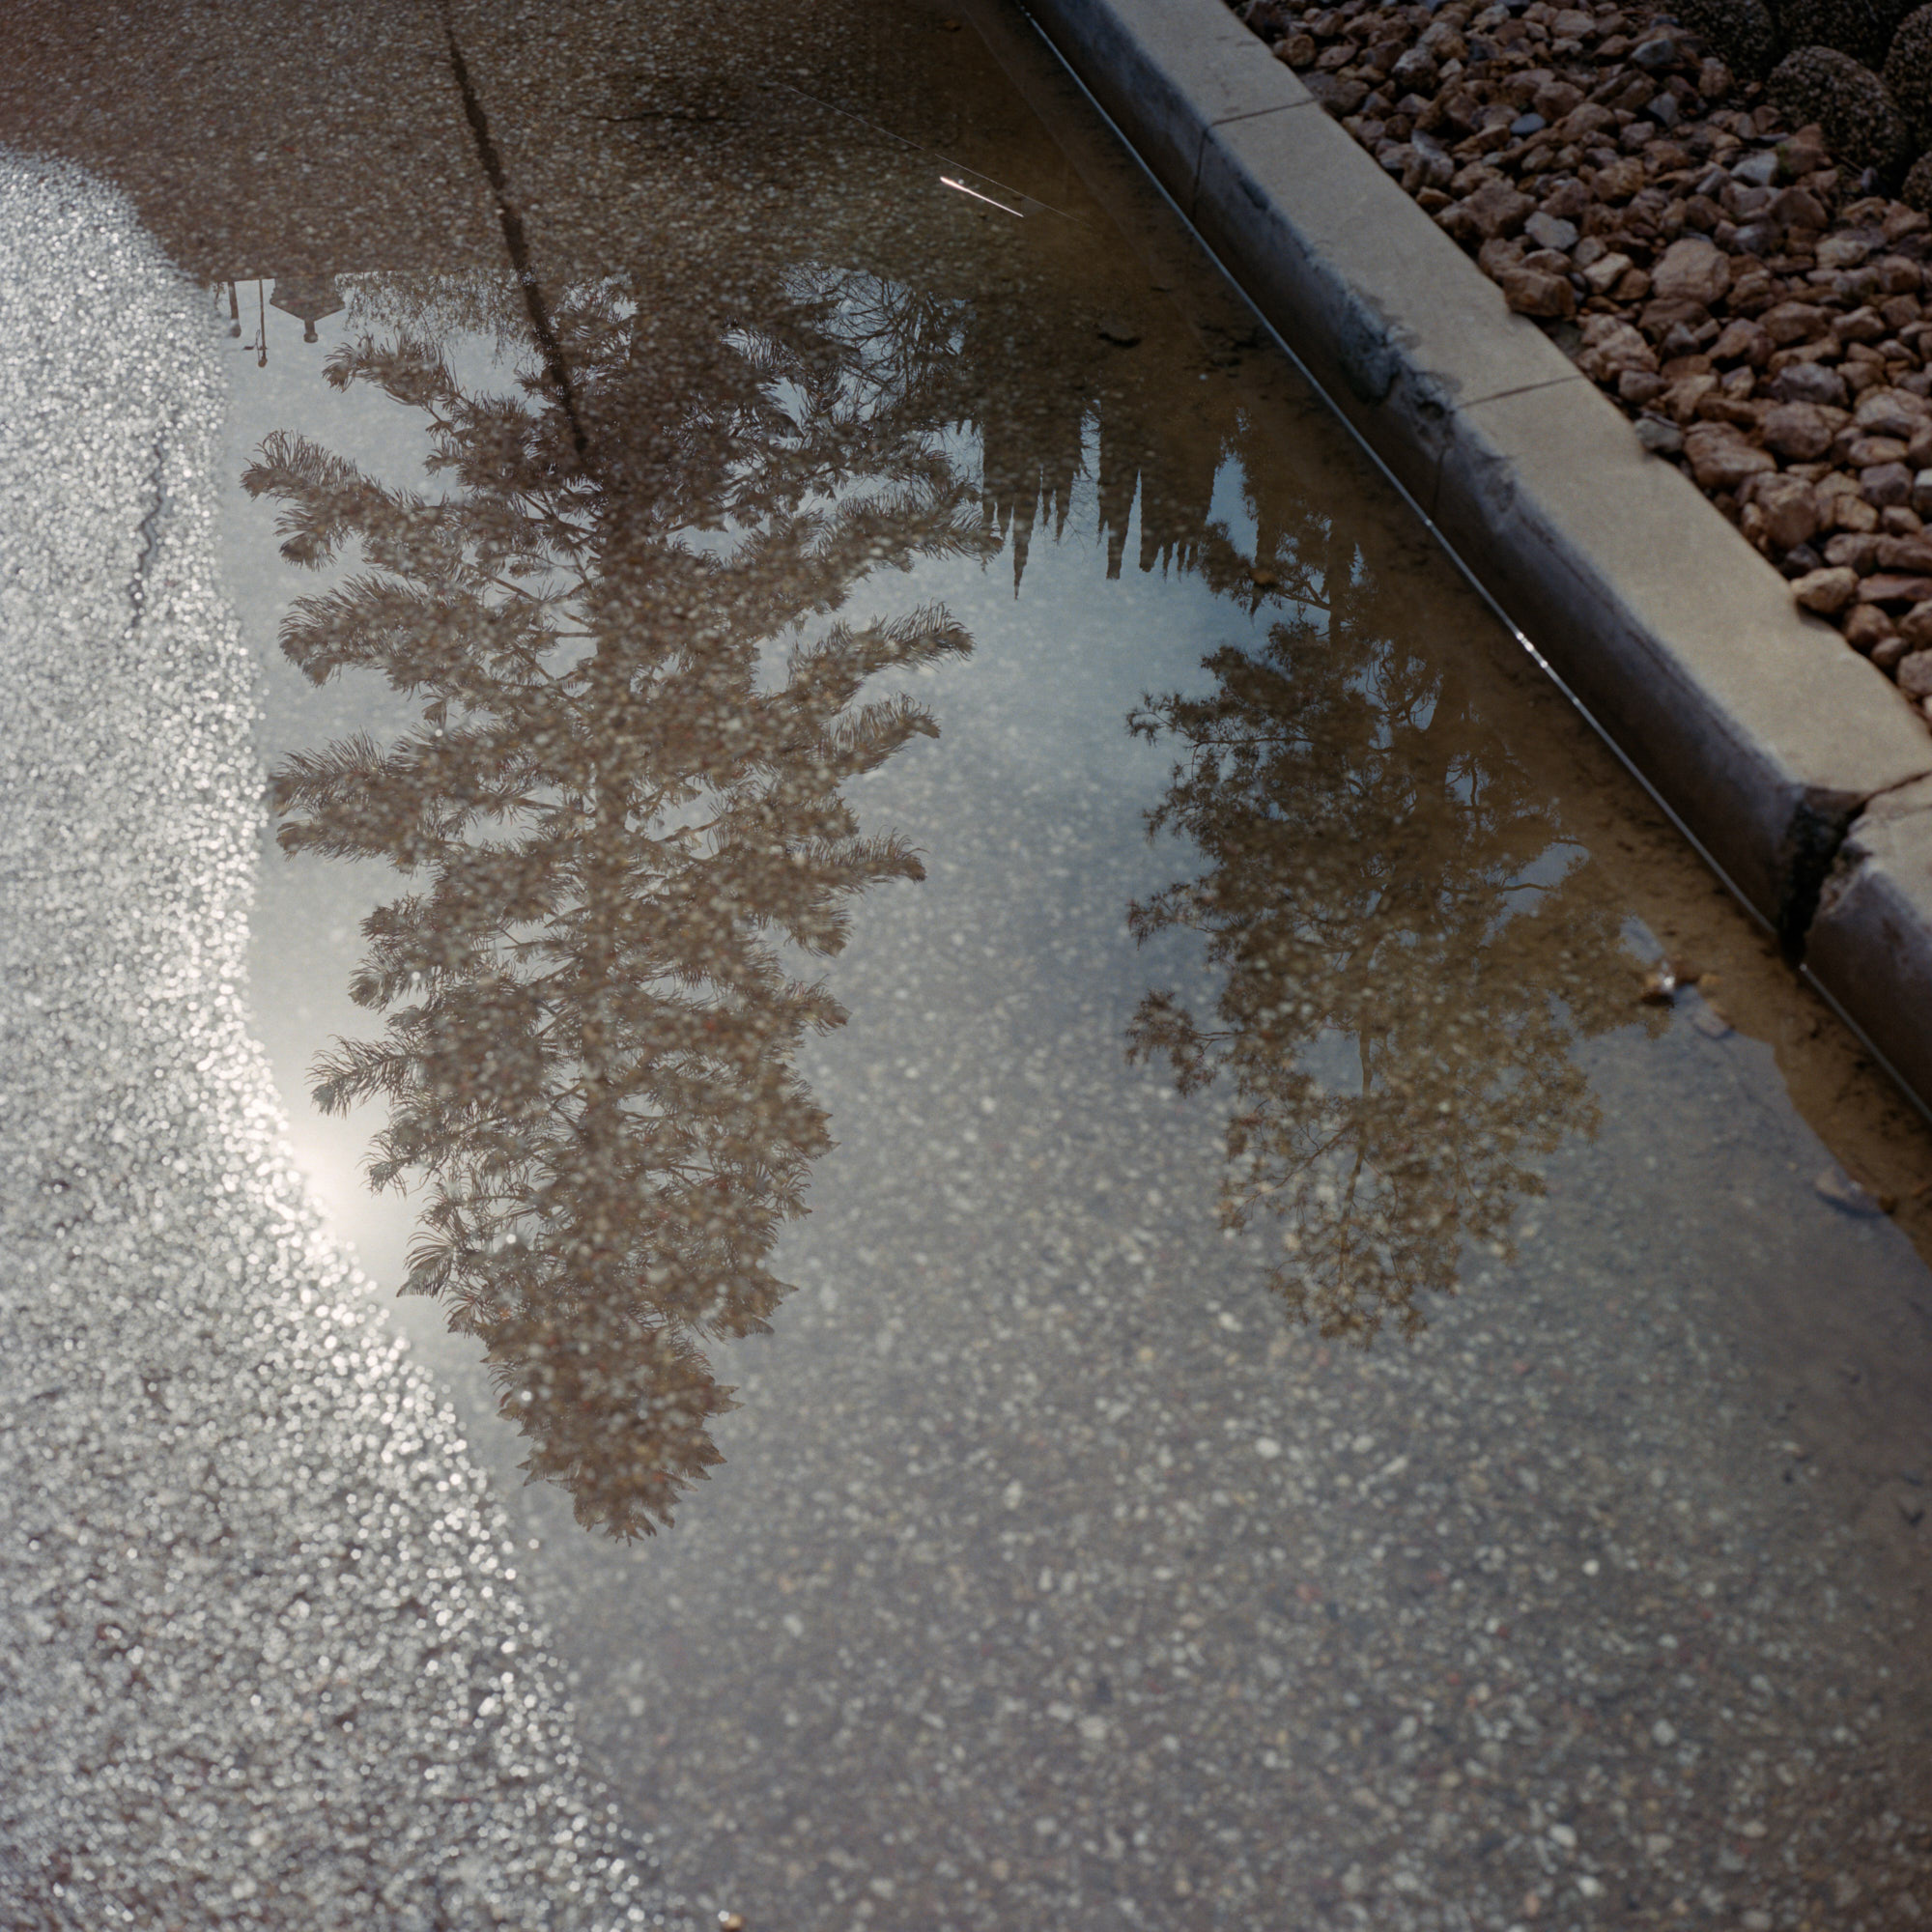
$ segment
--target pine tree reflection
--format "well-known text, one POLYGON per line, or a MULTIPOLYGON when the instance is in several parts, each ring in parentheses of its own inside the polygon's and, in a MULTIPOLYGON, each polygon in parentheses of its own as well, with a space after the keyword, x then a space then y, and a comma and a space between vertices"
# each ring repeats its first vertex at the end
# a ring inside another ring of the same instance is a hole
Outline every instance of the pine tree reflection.
POLYGON ((1220 1211, 1230 1229, 1279 1224, 1271 1288, 1324 1335, 1368 1341, 1391 1316, 1406 1335, 1426 1325, 1417 1295, 1453 1291, 1463 1245, 1482 1242, 1512 1260, 1518 1205, 1545 1191, 1536 1164, 1569 1133, 1594 1134, 1599 1107, 1572 1050, 1577 1039, 1639 1018, 1614 908, 1592 889, 1591 861, 1562 844, 1545 797, 1529 782, 1459 666, 1391 641, 1400 584, 1375 584, 1331 530, 1325 621, 1300 613, 1274 625, 1259 653, 1224 648, 1204 662, 1216 683, 1206 696, 1149 696, 1128 723, 1138 736, 1175 742, 1182 754, 1149 830, 1185 835, 1202 856, 1201 872, 1130 908, 1130 927, 1141 940, 1177 927, 1201 933, 1222 983, 1211 1024, 1168 990, 1148 994, 1129 1026, 1132 1057, 1167 1056, 1184 1092, 1225 1080, 1232 1093, 1220 1211))
POLYGON ((755 331, 651 332, 647 305, 593 291, 555 319, 571 376, 528 379, 518 395, 469 394, 427 337, 364 338, 332 356, 330 382, 371 384, 424 415, 439 496, 389 488, 298 436, 270 436, 243 483, 278 502, 285 556, 314 566, 360 546, 361 573, 292 610, 282 649, 317 684, 349 668, 379 670, 414 717, 392 744, 360 737, 289 758, 272 777, 283 849, 388 863, 415 884, 365 922, 369 950, 351 993, 389 1018, 377 1041, 341 1041, 316 1065, 323 1107, 388 1102, 368 1173, 377 1186, 425 1182, 426 1202, 405 1291, 446 1297, 451 1326, 482 1338, 506 1413, 530 1439, 526 1470, 570 1492, 581 1522, 628 1538, 669 1522, 680 1491, 719 1459, 708 1424, 731 1404, 701 1344, 762 1329, 787 1289, 766 1266, 780 1222, 794 1214, 828 1123, 793 1065, 800 1040, 845 1015, 784 959, 838 952, 855 895, 922 868, 902 840, 862 834, 840 787, 935 725, 909 697, 863 698, 875 676, 964 654, 969 639, 942 609, 863 627, 828 619, 868 571, 981 545, 976 510, 930 431, 915 378, 921 352, 857 289, 823 278, 773 293, 755 331))

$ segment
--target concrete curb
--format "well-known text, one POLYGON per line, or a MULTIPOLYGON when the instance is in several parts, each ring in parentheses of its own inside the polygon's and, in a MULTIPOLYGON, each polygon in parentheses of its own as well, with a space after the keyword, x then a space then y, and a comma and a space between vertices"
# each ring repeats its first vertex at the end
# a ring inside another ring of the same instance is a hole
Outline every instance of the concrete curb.
POLYGON ((1921 1097, 1932 1096, 1932 782, 1920 781, 1870 802, 1841 847, 1808 935, 1806 957, 1811 972, 1828 987, 1856 986, 1859 992, 1858 1023, 1880 1043, 1903 1083, 1921 1097))
POLYGON ((1337 408, 1746 899, 1807 963, 1815 978, 1924 1100, 1932 1101, 1932 1032, 1918 1020, 1932 983, 1932 787, 1917 810, 1887 812, 1869 841, 1854 835, 1872 800, 1932 775, 1932 739, 1885 677, 1792 603, 1787 586, 1680 471, 1646 455, 1627 419, 1532 323, 1509 311, 1499 292, 1219 0, 1025 0, 1039 27, 1337 408), (1833 881, 1824 929, 1811 933, 1828 873, 1833 881))

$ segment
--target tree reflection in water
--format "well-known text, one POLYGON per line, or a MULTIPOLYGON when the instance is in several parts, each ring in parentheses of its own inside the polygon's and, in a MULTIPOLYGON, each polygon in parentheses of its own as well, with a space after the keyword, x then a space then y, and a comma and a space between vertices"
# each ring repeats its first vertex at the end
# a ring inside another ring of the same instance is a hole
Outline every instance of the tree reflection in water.
POLYGON ((1617 913, 1590 877, 1594 862, 1563 842, 1547 796, 1525 777, 1463 667, 1403 643, 1399 582, 1375 582, 1346 546, 1310 528, 1314 567, 1284 563, 1281 578, 1297 585, 1296 615, 1275 622, 1259 652, 1224 647, 1203 662, 1215 683, 1208 695, 1146 696, 1129 728, 1181 753, 1149 832, 1182 834, 1201 855, 1201 870, 1129 910, 1137 939, 1181 927, 1200 933, 1222 982, 1212 1020, 1202 1020, 1171 990, 1148 993, 1129 1025, 1130 1055, 1168 1058, 1183 1092, 1225 1082, 1230 1094, 1220 1213, 1227 1228, 1279 1227, 1270 1285, 1294 1316, 1365 1345, 1391 1316, 1406 1336, 1426 1325, 1417 1295, 1454 1290, 1463 1247, 1478 1242, 1512 1260, 1518 1205, 1545 1192, 1536 1165, 1569 1133, 1595 1134, 1599 1109, 1573 1044, 1638 1016, 1617 913))
POLYGON ((529 1438, 526 1471, 569 1491, 580 1521, 626 1539, 669 1522, 680 1492, 719 1458, 708 1425, 732 1405, 701 1345, 763 1329, 788 1287, 766 1266, 780 1222, 795 1214, 828 1122, 793 1065, 803 1037, 845 1018, 827 991, 791 972, 784 953, 836 953, 856 894, 922 868, 901 839, 862 834, 840 787, 936 726, 909 697, 863 698, 869 680, 967 653, 968 638, 940 608, 860 628, 833 616, 867 572, 982 546, 978 512, 933 433, 918 373, 941 316, 890 312, 875 283, 822 277, 768 293, 756 329, 651 334, 650 308, 603 289, 574 299, 554 320, 569 377, 530 376, 513 395, 470 394, 422 333, 346 344, 327 365, 332 384, 371 384, 423 415, 440 496, 389 488, 299 436, 271 435, 242 481, 277 502, 285 556, 314 567, 360 547, 360 573, 293 608, 281 647, 316 684, 351 668, 381 671, 412 716, 391 744, 362 736, 286 759, 271 781, 283 850, 388 863, 412 888, 370 916, 354 999, 389 1016, 377 1041, 341 1040, 316 1065, 319 1104, 388 1103, 368 1170, 376 1186, 423 1182, 426 1202, 404 1291, 445 1297, 451 1326, 482 1339, 505 1412, 529 1438))

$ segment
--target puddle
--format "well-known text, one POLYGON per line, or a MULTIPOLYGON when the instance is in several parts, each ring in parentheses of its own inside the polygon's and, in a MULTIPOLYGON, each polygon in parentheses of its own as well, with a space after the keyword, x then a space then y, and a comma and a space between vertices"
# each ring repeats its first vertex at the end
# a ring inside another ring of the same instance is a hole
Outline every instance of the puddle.
POLYGON ((324 1212, 399 1305, 497 1485, 574 1698, 578 1740, 688 1908, 762 1926, 1908 1924, 1932 1906, 1922 1757, 1932 1332, 1925 1131, 1445 563, 1010 17, 823 5, 804 36, 754 7, 724 49, 664 8, 609 41, 450 14, 528 285, 455 230, 266 272, 276 240, 169 236, 154 153, 93 152, 234 319, 222 536, 227 590, 260 664, 260 747, 292 857, 262 841, 249 1009, 324 1212), (402 1193, 363 1185, 369 1147, 402 1193))

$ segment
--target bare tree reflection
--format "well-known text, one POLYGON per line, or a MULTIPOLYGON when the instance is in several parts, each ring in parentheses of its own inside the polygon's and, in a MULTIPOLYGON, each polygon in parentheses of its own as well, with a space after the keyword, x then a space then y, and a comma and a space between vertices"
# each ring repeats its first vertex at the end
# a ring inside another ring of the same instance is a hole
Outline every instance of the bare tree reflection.
POLYGON ((318 685, 344 668, 381 671, 411 719, 391 744, 359 737, 289 758, 272 777, 283 849, 387 863, 412 885, 370 918, 354 999, 389 1016, 379 1040, 339 1042, 316 1066, 322 1106, 388 1103, 368 1172, 375 1185, 427 1185, 405 1291, 446 1297, 451 1326, 482 1338, 507 1413, 530 1439, 527 1472, 569 1490, 581 1521, 627 1538, 670 1521, 678 1493, 719 1458, 708 1426, 730 1404, 702 1343, 763 1329, 787 1288, 766 1265, 780 1222, 799 1213, 810 1163, 830 1145, 826 1118, 794 1070, 800 1040, 845 1019, 829 994, 787 962, 839 951, 853 897, 883 880, 922 876, 901 839, 863 834, 840 787, 936 726, 909 696, 864 697, 874 678, 965 654, 969 639, 942 609, 859 625, 835 614, 869 571, 981 545, 976 509, 933 436, 918 392, 923 346, 879 315, 869 291, 822 278, 770 294, 755 330, 702 326, 668 336, 634 293, 605 288, 577 297, 555 321, 570 375, 531 375, 515 394, 469 393, 426 336, 363 337, 330 358, 333 384, 371 384, 424 416, 438 496, 389 487, 298 436, 271 435, 242 480, 279 504, 284 555, 308 566, 359 551, 360 572, 292 610, 282 649, 318 685))
POLYGON ((1202 858, 1199 873, 1130 908, 1137 938, 1181 927, 1203 934, 1221 987, 1211 1020, 1167 990, 1146 996, 1129 1028, 1133 1057, 1167 1056, 1184 1092, 1224 1082, 1231 1095, 1221 1209, 1225 1226, 1279 1229, 1270 1284, 1292 1312, 1329 1336, 1368 1341, 1390 1317, 1406 1335, 1425 1325, 1418 1295, 1453 1291, 1463 1245, 1485 1243, 1512 1259, 1518 1205, 1545 1189, 1536 1165, 1569 1133, 1594 1134, 1598 1106, 1572 1051, 1577 1039, 1637 1017, 1613 909, 1591 889, 1590 861, 1561 836, 1455 663, 1402 646, 1390 608, 1401 586, 1367 582, 1346 545, 1329 545, 1325 610, 1276 622, 1259 652, 1223 648, 1204 662, 1215 682, 1208 695, 1150 696, 1128 722, 1133 732, 1181 753, 1149 831, 1185 836, 1202 858))

